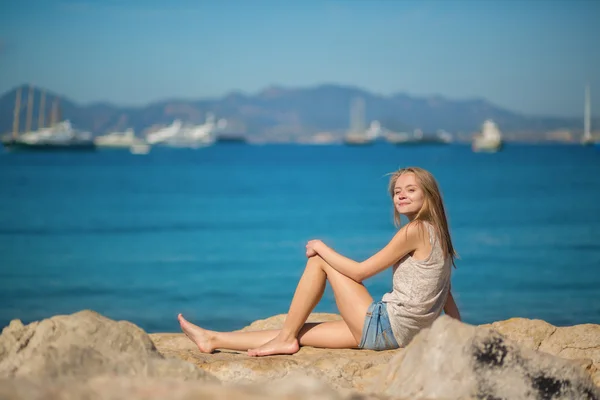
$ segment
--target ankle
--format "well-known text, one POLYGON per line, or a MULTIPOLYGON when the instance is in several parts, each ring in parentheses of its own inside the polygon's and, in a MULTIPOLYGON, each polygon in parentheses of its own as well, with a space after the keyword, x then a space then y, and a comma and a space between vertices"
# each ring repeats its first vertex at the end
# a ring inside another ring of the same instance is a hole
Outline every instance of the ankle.
POLYGON ((220 343, 219 332, 211 331, 206 331, 205 337, 207 341, 208 342, 212 345, 216 345, 216 344, 220 343))
POLYGON ((283 329, 278 334, 279 339, 283 340, 285 342, 290 342, 296 340, 297 336, 297 333, 289 330, 283 329))

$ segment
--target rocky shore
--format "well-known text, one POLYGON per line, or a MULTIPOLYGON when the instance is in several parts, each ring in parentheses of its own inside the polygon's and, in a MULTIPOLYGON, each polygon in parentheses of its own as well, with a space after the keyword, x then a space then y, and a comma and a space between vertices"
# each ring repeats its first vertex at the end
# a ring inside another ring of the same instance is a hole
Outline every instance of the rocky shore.
MULTIPOLYGON (((329 350, 304 347, 295 355, 252 358, 242 353, 225 350, 203 355, 183 334, 147 334, 131 322, 111 320, 95 312, 86 310, 70 315, 61 315, 26 325, 15 319, 0 334, 0 400, 105 399, 328 399, 593 399, 600 400, 600 325, 588 324, 566 327, 555 327, 543 321, 517 318, 481 326, 471 326, 442 315, 429 330, 422 330, 405 349, 380 352, 361 350, 329 350)), ((252 323, 245 331, 280 327, 285 316, 279 315, 252 323)), ((310 320, 319 321, 340 319, 336 314, 312 314, 310 320)))

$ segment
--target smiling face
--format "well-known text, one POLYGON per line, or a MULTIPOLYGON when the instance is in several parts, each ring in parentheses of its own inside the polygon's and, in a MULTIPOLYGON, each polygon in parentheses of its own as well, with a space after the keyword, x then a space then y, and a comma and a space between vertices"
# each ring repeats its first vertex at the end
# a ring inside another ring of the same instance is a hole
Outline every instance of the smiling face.
POLYGON ((395 209, 399 214, 404 215, 410 220, 416 216, 423 207, 425 200, 425 194, 413 172, 407 172, 402 174, 397 178, 394 186, 393 199, 395 209))

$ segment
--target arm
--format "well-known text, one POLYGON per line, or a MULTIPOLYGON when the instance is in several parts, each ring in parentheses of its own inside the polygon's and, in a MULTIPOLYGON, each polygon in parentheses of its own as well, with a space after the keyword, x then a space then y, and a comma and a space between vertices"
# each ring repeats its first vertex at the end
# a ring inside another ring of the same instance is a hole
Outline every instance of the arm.
POLYGON ((314 251, 336 270, 356 281, 360 282, 380 272, 394 264, 408 253, 415 250, 424 238, 423 234, 424 230, 420 228, 415 224, 408 224, 398 231, 388 244, 380 251, 363 262, 357 262, 341 255, 330 248, 320 241, 313 241, 312 247, 314 251))
POLYGON ((446 302, 444 308, 444 310, 445 314, 460 321, 461 321, 461 318, 460 313, 452 295, 451 291, 449 291, 446 302))

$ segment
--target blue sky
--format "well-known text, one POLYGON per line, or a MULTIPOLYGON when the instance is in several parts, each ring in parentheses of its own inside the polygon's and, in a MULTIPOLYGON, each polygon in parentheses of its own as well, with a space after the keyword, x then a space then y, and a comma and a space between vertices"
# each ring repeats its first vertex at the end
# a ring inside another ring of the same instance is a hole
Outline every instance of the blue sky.
POLYGON ((233 0, 161 1, 69 0, 45 1, 22 0, 0 2, 0 94, 21 83, 30 82, 65 95, 78 102, 108 101, 120 105, 140 105, 164 98, 199 98, 220 96, 235 90, 254 93, 272 84, 293 87, 332 83, 358 86, 382 94, 401 92, 422 96, 437 94, 452 98, 482 97, 509 109, 534 114, 579 116, 583 114, 583 90, 585 82, 591 83, 593 115, 600 116, 600 1, 592 0, 469 0, 461 1, 357 0, 335 1, 297 0, 233 0))

